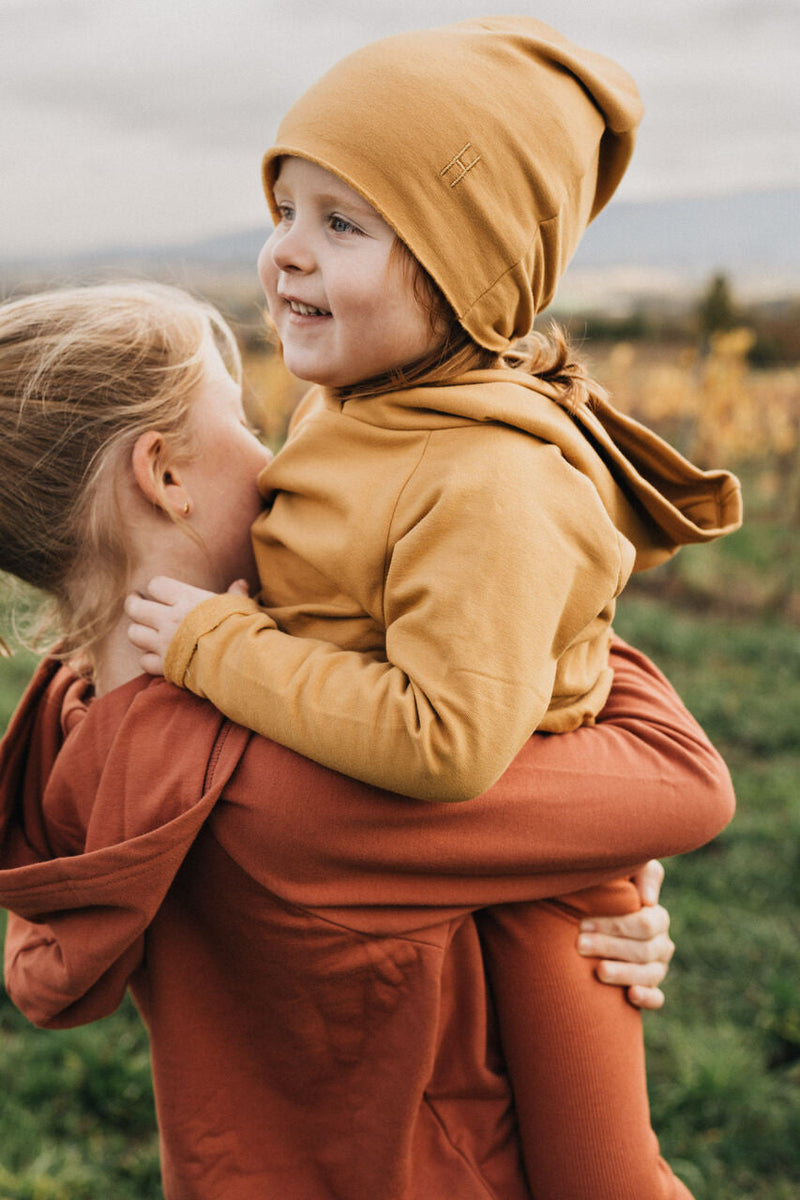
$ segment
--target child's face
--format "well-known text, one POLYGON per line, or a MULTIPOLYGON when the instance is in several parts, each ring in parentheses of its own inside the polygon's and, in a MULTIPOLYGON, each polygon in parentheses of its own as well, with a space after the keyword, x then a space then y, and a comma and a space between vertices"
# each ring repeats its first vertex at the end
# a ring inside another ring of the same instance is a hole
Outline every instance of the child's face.
POLYGON ((302 379, 333 387, 346 387, 417 360, 437 345, 443 335, 431 328, 431 320, 414 295, 410 270, 403 269, 403 256, 391 253, 396 238, 391 228, 361 196, 333 174, 309 161, 291 157, 283 159, 273 193, 282 217, 259 255, 259 272, 289 370, 302 379))

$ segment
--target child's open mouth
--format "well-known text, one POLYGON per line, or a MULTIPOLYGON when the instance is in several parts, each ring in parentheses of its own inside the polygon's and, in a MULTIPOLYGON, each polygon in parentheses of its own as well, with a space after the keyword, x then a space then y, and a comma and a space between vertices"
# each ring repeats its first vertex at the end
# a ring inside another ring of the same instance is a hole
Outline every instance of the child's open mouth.
POLYGON ((293 314, 305 317, 330 317, 332 314, 328 311, 291 299, 287 299, 287 303, 290 309, 293 314))

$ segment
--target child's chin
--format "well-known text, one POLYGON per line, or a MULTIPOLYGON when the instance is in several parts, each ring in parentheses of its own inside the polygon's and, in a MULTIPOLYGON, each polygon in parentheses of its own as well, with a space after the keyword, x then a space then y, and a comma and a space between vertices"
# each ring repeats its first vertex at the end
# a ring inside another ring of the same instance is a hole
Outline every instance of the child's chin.
POLYGON ((352 386, 359 381, 352 378, 347 373, 343 374, 323 368, 317 368, 311 365, 305 364, 305 375, 300 371, 292 371, 293 374, 297 374, 300 379, 311 384, 332 389, 344 389, 352 386))
POLYGON ((292 375, 304 382, 315 384, 328 385, 328 373, 324 369, 306 361, 302 358, 294 359, 284 353, 284 365, 292 375))

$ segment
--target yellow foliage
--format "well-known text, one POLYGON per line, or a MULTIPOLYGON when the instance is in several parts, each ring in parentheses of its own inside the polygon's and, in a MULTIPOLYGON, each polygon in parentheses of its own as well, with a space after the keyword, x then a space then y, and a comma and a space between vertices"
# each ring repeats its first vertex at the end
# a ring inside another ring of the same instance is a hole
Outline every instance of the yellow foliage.
POLYGON ((636 347, 624 342, 613 347, 604 360, 596 364, 597 377, 611 391, 615 404, 658 430, 704 466, 753 464, 767 471, 777 464, 794 463, 800 443, 800 368, 755 372, 746 359, 756 339, 752 329, 737 328, 712 335, 708 356, 701 358, 691 349, 673 352, 670 348, 636 347))
POLYGON ((744 365, 747 356, 755 343, 756 337, 753 331, 745 327, 740 327, 725 331, 719 331, 711 335, 710 340, 712 359, 734 361, 744 365))
POLYGON ((246 349, 243 353, 245 407, 249 417, 262 432, 265 440, 273 449, 278 449, 284 440, 289 419, 297 403, 308 387, 289 372, 278 353, 269 346, 261 350, 246 349))

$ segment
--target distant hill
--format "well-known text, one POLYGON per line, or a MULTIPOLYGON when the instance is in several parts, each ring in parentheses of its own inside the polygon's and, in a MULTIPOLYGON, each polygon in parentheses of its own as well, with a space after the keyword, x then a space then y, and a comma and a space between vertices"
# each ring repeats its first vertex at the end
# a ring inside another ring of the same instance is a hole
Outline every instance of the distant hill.
POLYGON ((740 299, 768 300, 800 296, 800 188, 649 202, 613 202, 587 230, 559 291, 558 302, 565 307, 623 304, 638 296, 665 297, 681 302, 690 293, 695 293, 714 273, 723 272, 730 278, 740 299))
POLYGON ((650 265, 660 268, 705 273, 719 268, 730 272, 759 270, 793 272, 800 278, 800 188, 688 199, 635 203, 614 201, 587 230, 574 261, 580 267, 599 266, 650 265))
MULTIPOLYGON (((676 296, 695 288, 712 273, 722 270, 747 289, 763 296, 800 294, 800 188, 749 192, 698 198, 645 202, 614 202, 590 226, 569 269, 561 295, 583 290, 591 280, 617 294, 667 291, 676 296)), ((172 273, 184 277, 197 274, 246 275, 252 280, 256 258, 268 230, 260 228, 183 243, 155 246, 112 247, 74 257, 23 262, 0 261, 0 278, 7 281, 32 275, 127 270, 157 274, 172 273)))

